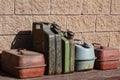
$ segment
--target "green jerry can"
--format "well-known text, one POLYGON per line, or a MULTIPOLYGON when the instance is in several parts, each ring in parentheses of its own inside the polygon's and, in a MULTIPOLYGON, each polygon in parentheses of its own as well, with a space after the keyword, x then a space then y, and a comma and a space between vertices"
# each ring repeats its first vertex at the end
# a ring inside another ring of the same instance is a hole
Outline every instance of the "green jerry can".
POLYGON ((33 26, 33 44, 34 50, 39 52, 43 52, 45 56, 45 61, 47 65, 46 69, 44 70, 46 70, 46 74, 51 75, 55 74, 59 74, 62 73, 62 65, 61 50, 61 46, 60 48, 61 44, 61 37, 60 35, 56 33, 56 34, 51 31, 51 25, 50 23, 46 23, 42 22, 40 23, 34 23, 33 26))
POLYGON ((70 71, 70 67, 69 69, 70 63, 70 55, 69 57, 70 53, 70 44, 69 40, 64 37, 63 34, 60 29, 58 25, 54 24, 53 23, 51 30, 55 33, 57 33, 61 35, 61 39, 62 43, 61 47, 62 49, 62 73, 69 73, 70 71))
POLYGON ((62 37, 62 53, 63 67, 63 73, 69 73, 70 71, 70 44, 69 40, 64 37, 62 37))
POLYGON ((56 59, 55 64, 56 64, 55 69, 55 73, 57 74, 61 74, 62 72, 62 50, 61 46, 62 42, 61 40, 61 36, 58 31, 55 30, 55 27, 57 27, 57 24, 51 23, 50 26, 51 24, 50 28, 51 30, 55 35, 55 44, 56 56, 55 55, 56 59))
POLYGON ((74 34, 73 32, 68 30, 65 34, 64 36, 69 40, 70 50, 70 60, 69 58, 70 62, 70 72, 74 72, 74 68, 75 60, 75 41, 73 40, 74 34))
POLYGON ((62 73, 67 73, 74 72, 74 68, 75 56, 75 44, 73 40, 72 39, 73 35, 70 34, 74 34, 73 33, 69 31, 70 32, 66 31, 68 32, 62 32, 59 27, 58 25, 54 24, 53 25, 52 31, 54 32, 58 32, 57 33, 61 34, 62 38, 61 37, 62 43, 62 47, 61 45, 62 49, 62 65, 63 63, 62 68, 62 73))

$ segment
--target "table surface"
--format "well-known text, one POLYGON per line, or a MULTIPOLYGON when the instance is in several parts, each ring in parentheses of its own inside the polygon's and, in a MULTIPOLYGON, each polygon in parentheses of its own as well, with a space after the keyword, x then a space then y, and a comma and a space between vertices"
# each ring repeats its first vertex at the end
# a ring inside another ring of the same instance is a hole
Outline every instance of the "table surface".
POLYGON ((76 72, 67 74, 53 75, 49 75, 51 76, 46 75, 42 77, 31 78, 25 79, 21 79, 15 78, 4 72, 0 71, 0 80, 120 80, 120 69, 113 69, 111 70, 92 70, 86 71, 76 72))

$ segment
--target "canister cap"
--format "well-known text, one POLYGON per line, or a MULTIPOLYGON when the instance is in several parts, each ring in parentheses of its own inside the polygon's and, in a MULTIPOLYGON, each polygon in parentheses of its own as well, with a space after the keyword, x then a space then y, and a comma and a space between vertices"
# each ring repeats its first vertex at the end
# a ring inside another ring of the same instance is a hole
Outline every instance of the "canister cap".
POLYGON ((108 47, 104 46, 100 46, 100 49, 106 49, 108 47))

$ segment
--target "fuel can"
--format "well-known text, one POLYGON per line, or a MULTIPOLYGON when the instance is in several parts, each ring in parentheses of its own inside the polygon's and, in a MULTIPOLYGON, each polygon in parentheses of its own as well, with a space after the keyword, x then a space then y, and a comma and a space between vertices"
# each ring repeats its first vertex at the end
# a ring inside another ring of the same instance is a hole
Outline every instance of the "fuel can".
POLYGON ((45 66, 46 66, 45 62, 44 55, 40 53, 30 51, 22 50, 19 51, 15 49, 16 50, 7 50, 2 52, 2 61, 1 59, 2 65, 2 70, 16 77, 21 78, 27 78, 34 77, 43 76, 45 71, 45 66))

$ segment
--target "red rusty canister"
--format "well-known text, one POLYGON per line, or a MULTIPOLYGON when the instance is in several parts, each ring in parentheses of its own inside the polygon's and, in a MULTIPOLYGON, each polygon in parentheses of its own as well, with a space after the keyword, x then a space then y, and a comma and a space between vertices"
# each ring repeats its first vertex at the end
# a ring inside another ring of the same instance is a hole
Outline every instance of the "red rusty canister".
POLYGON ((111 69, 118 68, 119 62, 119 50, 117 49, 112 48, 108 48, 104 46, 102 46, 100 45, 99 47, 95 48, 95 55, 97 58, 95 62, 95 67, 94 65, 95 69, 103 69, 101 70, 107 69, 111 69))
POLYGON ((119 62, 118 60, 108 61, 102 61, 96 60, 95 63, 95 69, 99 69, 103 70, 108 69, 113 69, 118 68, 119 62))
POLYGON ((45 64, 44 55, 39 53, 30 51, 22 50, 19 51, 15 50, 9 50, 7 51, 3 51, 2 54, 2 70, 16 77, 23 78, 27 78, 32 77, 43 76, 44 74, 46 64, 45 66, 45 64))
POLYGON ((109 48, 105 48, 104 46, 104 49, 102 45, 100 48, 96 49, 95 50, 95 57, 96 55, 97 59, 104 60, 115 60, 119 59, 119 50, 117 49, 109 48))

